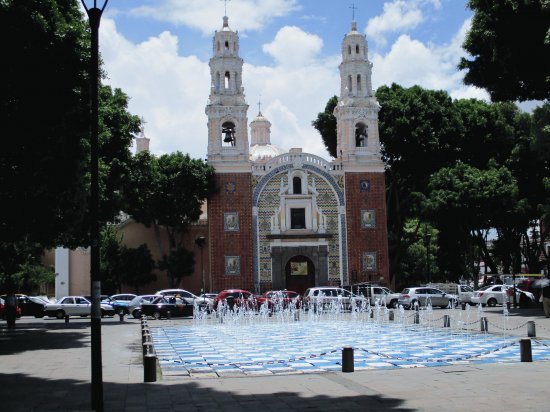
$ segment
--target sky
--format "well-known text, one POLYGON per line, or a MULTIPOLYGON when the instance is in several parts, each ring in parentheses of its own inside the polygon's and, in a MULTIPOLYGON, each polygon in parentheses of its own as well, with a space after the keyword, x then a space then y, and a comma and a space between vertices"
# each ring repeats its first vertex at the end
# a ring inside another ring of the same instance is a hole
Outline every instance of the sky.
POLYGON ((105 83, 123 90, 129 97, 129 111, 145 120, 144 134, 150 139, 150 151, 157 155, 178 151, 189 154, 194 158, 207 158, 207 119, 205 112, 211 81, 208 63, 212 55, 212 40, 215 30, 221 29, 224 15, 229 16, 229 26, 240 35, 240 56, 244 59, 243 80, 250 123, 258 113, 260 100, 262 114, 271 121, 271 143, 284 149, 296 147, 330 160, 320 136, 310 124, 324 108, 330 96, 339 94, 340 80, 338 66, 341 60, 341 45, 345 34, 349 32, 353 18, 357 21, 357 29, 367 37, 369 59, 373 64, 372 88, 396 83, 406 87, 417 85, 430 89, 446 90, 452 98, 478 98, 488 100, 486 91, 462 84, 463 74, 456 69, 459 59, 466 55, 460 46, 470 25, 472 13, 466 6, 466 0, 358 0, 354 1, 329 0, 109 0, 100 27, 100 50, 106 74, 105 83))

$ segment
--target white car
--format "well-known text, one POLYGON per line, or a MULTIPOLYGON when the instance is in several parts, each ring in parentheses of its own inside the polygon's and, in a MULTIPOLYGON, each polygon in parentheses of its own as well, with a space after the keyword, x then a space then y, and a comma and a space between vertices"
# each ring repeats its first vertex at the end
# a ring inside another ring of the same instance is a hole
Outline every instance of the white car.
POLYGON ((215 299, 204 296, 200 297, 184 289, 163 289, 165 290, 160 290, 155 293, 157 295, 168 296, 179 297, 188 304, 193 305, 196 303, 202 308, 212 308, 215 299))
POLYGON ((345 310, 350 310, 355 305, 366 305, 369 300, 365 297, 356 295, 349 291, 342 288, 329 286, 321 286, 307 289, 304 294, 304 302, 308 308, 315 310, 322 308, 323 310, 332 309, 336 305, 340 305, 345 310))
MULTIPOLYGON (((496 306, 497 304, 502 305, 508 302, 513 302, 513 288, 506 285, 491 285, 483 287, 475 292, 471 299, 472 304, 480 304, 484 307, 486 305, 492 307, 496 306)), ((516 294, 517 302, 519 303, 523 293, 531 302, 535 302, 535 298, 533 294, 527 291, 523 291, 516 288, 516 294)))
MULTIPOLYGON (((44 310, 45 316, 51 317, 55 317, 58 319, 62 319, 66 316, 81 316, 83 317, 91 315, 91 302, 82 296, 67 296, 62 298, 57 302, 44 305, 44 310)), ((115 312, 112 306, 107 304, 101 303, 101 316, 114 316, 115 312)))

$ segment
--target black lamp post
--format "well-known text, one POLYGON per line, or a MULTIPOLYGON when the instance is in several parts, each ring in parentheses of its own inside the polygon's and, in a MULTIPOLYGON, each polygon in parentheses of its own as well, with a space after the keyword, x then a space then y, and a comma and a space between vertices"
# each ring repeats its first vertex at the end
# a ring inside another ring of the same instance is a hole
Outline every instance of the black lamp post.
POLYGON ((90 170, 91 180, 91 187, 89 211, 90 215, 91 271, 91 297, 92 301, 91 316, 91 369, 92 391, 91 395, 92 409, 96 411, 103 411, 103 391, 102 368, 101 337, 101 310, 100 306, 101 284, 99 269, 99 208, 98 131, 98 99, 99 77, 99 27, 102 14, 109 0, 100 1, 103 5, 98 7, 98 0, 90 0, 81 0, 89 19, 91 34, 90 86, 91 120, 91 136, 90 140, 91 154, 90 170))
POLYGON ((200 236, 195 239, 195 244, 200 248, 201 256, 201 293, 205 293, 205 275, 204 268, 203 253, 204 247, 206 243, 206 237, 202 236, 200 236))

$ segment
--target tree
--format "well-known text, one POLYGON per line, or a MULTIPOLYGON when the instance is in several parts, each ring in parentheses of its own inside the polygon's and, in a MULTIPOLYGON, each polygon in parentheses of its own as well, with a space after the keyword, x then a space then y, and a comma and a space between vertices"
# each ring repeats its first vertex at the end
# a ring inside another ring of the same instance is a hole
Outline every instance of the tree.
POLYGON ((337 96, 333 96, 328 101, 323 112, 318 113, 317 120, 312 121, 312 125, 318 130, 321 135, 324 144, 330 156, 337 158, 337 123, 336 118, 333 113, 336 106, 337 106, 338 100, 337 96))
POLYGON ((3 201, 0 216, 0 241, 40 243, 45 246, 54 246, 74 224, 81 226, 86 204, 86 133, 88 129, 88 86, 86 76, 89 54, 87 50, 85 26, 76 1, 6 0, 0 2, 0 34, 4 59, 10 63, 0 65, 0 75, 4 80, 0 85, 0 134, 4 136, 0 159, 0 197, 3 201))
POLYGON ((464 41, 463 48, 471 55, 472 59, 462 58, 458 68, 466 71, 464 82, 487 90, 493 101, 520 100, 544 100, 550 98, 550 14, 550 3, 546 0, 468 0, 468 7, 475 12, 471 28, 464 41))
POLYGON ((136 292, 139 293, 139 288, 148 284, 156 280, 156 275, 152 272, 155 268, 155 263, 151 255, 151 252, 146 244, 142 244, 137 248, 130 248, 123 246, 120 256, 120 266, 122 280, 124 284, 131 285, 136 292))
MULTIPOLYGON (((422 203, 426 196, 430 176, 442 167, 451 164, 458 155, 458 149, 463 127, 460 116, 447 92, 426 90, 418 86, 406 88, 392 83, 391 87, 383 86, 377 90, 376 96, 381 105, 379 116, 380 137, 383 158, 387 165, 386 174, 386 193, 388 224, 388 238, 390 257, 390 276, 392 280, 401 273, 401 263, 408 249, 417 239, 418 233, 407 234, 405 230, 406 222, 413 218, 424 220, 422 213, 422 203)), ((416 232, 421 227, 417 225, 416 232)))
POLYGON ((134 220, 153 227, 156 233, 162 259, 158 264, 160 269, 166 270, 175 287, 183 276, 192 274, 194 265, 193 253, 186 250, 183 246, 183 235, 188 229, 189 225, 199 220, 203 203, 216 189, 214 178, 214 169, 199 159, 191 159, 189 155, 184 155, 178 152, 157 157, 145 152, 135 156, 127 180, 126 200, 128 205, 126 211, 134 220), (163 250, 160 238, 160 231, 162 227, 166 231, 169 241, 169 250, 163 250))

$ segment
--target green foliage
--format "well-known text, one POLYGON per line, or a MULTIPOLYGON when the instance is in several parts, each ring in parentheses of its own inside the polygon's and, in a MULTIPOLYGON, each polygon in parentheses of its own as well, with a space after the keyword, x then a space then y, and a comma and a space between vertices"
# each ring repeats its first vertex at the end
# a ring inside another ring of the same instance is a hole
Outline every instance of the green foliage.
POLYGON ((123 238, 117 231, 116 225, 107 225, 102 229, 100 240, 100 273, 102 280, 103 291, 112 294, 120 291, 122 284, 132 285, 137 292, 140 286, 146 285, 157 279, 153 272, 155 264, 150 251, 144 243, 137 248, 128 248, 122 244, 123 238))
POLYGON ((464 41, 463 47, 473 58, 462 58, 458 68, 466 70, 465 83, 484 88, 489 92, 493 101, 520 100, 544 100, 550 98, 550 3, 546 0, 468 0, 468 6, 474 13, 471 28, 464 41))
POLYGON ((4 137, 0 155, 0 197, 3 201, 0 216, 0 242, 26 241, 52 247, 59 243, 72 228, 83 224, 83 211, 86 207, 85 181, 86 135, 88 128, 88 87, 86 73, 89 57, 87 49, 85 27, 76 1, 11 0, 0 2, 0 36, 5 64, 0 65, 0 75, 4 80, 0 85, 0 135, 4 137))
POLYGON ((317 119, 312 122, 313 127, 318 130, 321 135, 324 144, 330 156, 337 158, 337 125, 336 118, 333 113, 336 106, 337 106, 338 100, 337 96, 333 96, 328 101, 323 112, 318 113, 317 119))
POLYGON ((404 287, 436 280, 439 273, 437 261, 438 249, 438 230, 431 226, 416 219, 412 219, 405 222, 404 235, 409 246, 405 252, 400 267, 400 273, 399 284, 397 290, 404 287))
POLYGON ((166 270, 167 274, 171 281, 171 287, 177 287, 184 276, 189 276, 193 274, 195 262, 194 257, 194 253, 180 246, 179 246, 171 250, 169 255, 163 255, 162 259, 158 263, 159 269, 166 270))
POLYGON ((40 245, 22 241, 23 242, 0 243, 0 290, 5 291, 13 289, 25 293, 30 293, 36 290, 40 286, 54 280, 55 274, 51 268, 41 264, 41 258, 43 254, 43 250, 40 245))

